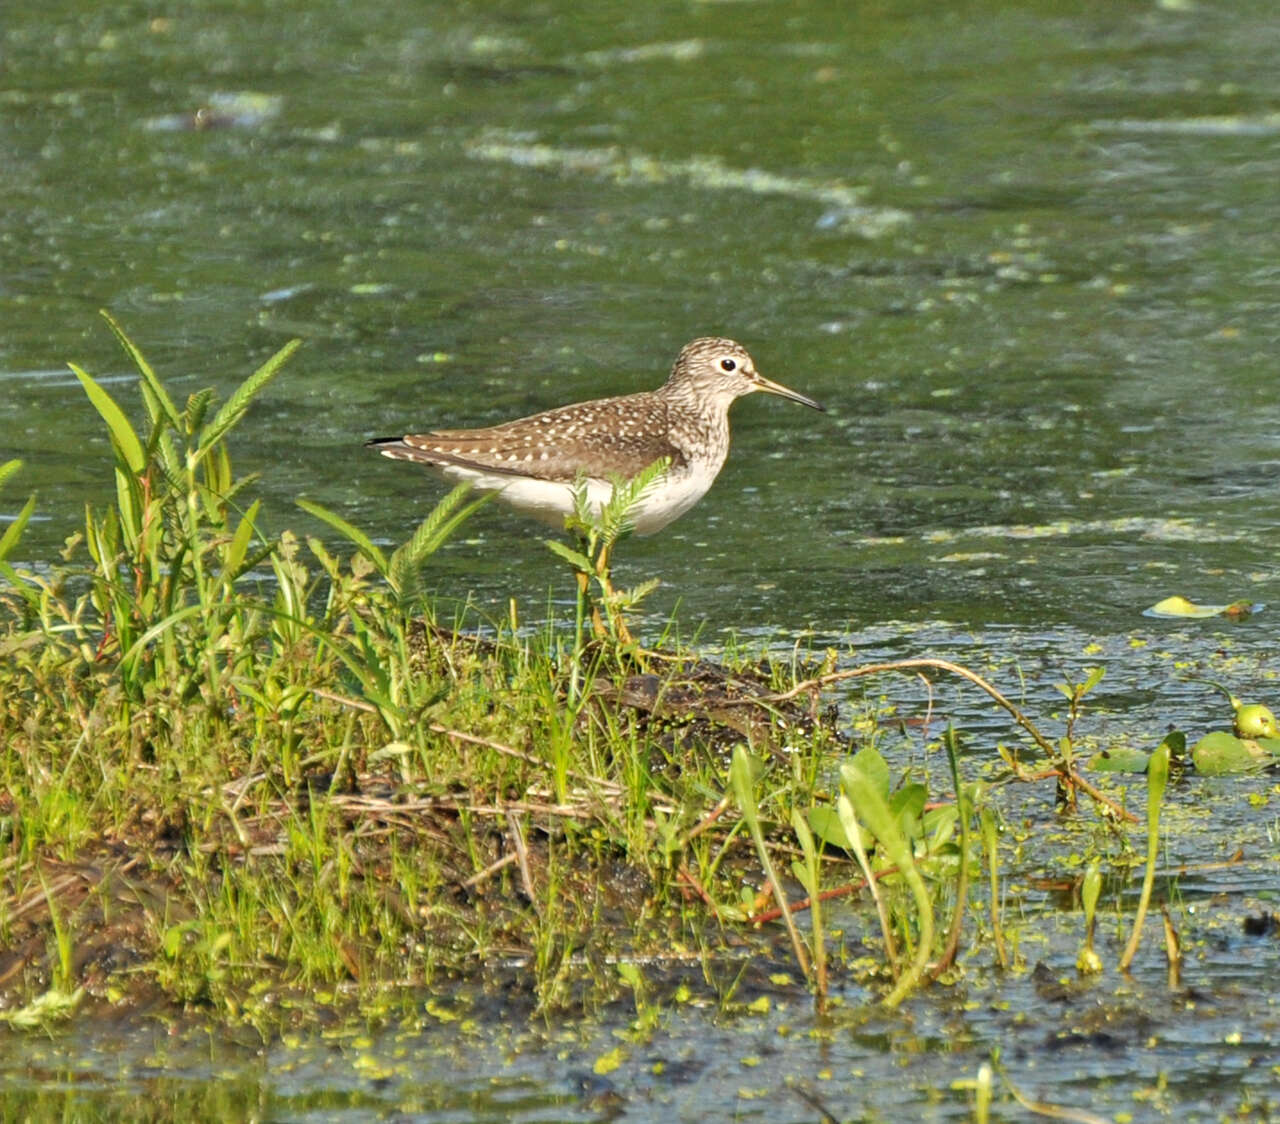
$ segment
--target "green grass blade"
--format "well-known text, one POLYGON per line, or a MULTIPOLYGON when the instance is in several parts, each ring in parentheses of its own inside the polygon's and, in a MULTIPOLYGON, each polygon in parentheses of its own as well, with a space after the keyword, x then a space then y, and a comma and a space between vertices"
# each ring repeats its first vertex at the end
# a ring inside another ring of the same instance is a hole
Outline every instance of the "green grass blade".
POLYGON ((757 804, 754 793, 752 759, 747 749, 740 744, 734 748, 729 775, 731 788, 756 849, 760 861, 791 939, 796 960, 806 978, 810 977, 810 966, 807 954, 769 852, 759 821, 757 804))
POLYGON ((1133 961, 1141 941, 1143 926, 1153 890, 1156 864, 1159 850, 1159 834, 1162 803, 1168 780, 1170 761, 1170 750, 1167 742, 1162 742, 1152 754, 1148 763, 1148 841, 1144 878, 1134 919, 1133 930, 1119 963, 1120 971, 1127 972, 1133 961))
POLYGON ((261 499, 254 501, 241 519, 234 535, 224 554, 222 576, 228 590, 232 582, 243 572, 242 567, 253 534, 256 528, 256 518, 261 505, 261 499))
POLYGON ((349 541, 369 559, 384 578, 388 576, 389 568, 385 554, 365 533, 346 520, 319 504, 303 499, 298 499, 294 502, 306 512, 325 523, 349 541))
POLYGON ((180 429, 180 414, 155 372, 138 348, 127 335, 119 324, 107 310, 101 308, 100 314, 106 321, 123 349, 129 356, 138 370, 146 386, 154 396, 157 403, 171 425, 176 429, 180 429))
POLYGON ((133 473, 140 474, 146 469, 146 458, 143 446, 133 428, 116 402, 90 375, 73 362, 70 367, 83 386, 90 400, 108 426, 113 443, 123 459, 133 473))
POLYGON ((151 642, 187 618, 206 612, 206 606, 197 603, 188 606, 169 615, 151 626, 129 646, 122 656, 120 663, 126 679, 134 679, 137 662, 151 642))
POLYGON ((20 576, 8 562, 0 560, 0 577, 13 589, 18 592, 27 603, 34 608, 40 603, 40 594, 38 590, 23 580, 20 576))
POLYGON ((4 533, 0 538, 0 561, 6 559, 19 540, 36 506, 36 496, 31 496, 12 523, 6 529, 4 533))
POLYGON ((0 465, 0 486, 2 486, 7 480, 21 469, 23 462, 19 459, 14 458, 0 465))

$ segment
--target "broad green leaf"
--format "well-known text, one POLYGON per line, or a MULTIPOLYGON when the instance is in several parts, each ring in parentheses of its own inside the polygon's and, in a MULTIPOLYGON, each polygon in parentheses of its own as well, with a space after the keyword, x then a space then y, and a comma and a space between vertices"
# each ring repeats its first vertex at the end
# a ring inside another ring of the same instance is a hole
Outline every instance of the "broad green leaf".
POLYGON ((146 459, 143 447, 135 432, 117 403, 88 373, 75 364, 68 364, 84 388, 90 400, 106 423, 114 445, 122 458, 134 474, 140 474, 146 469, 146 459))
MULTIPOLYGON (((854 850, 843 822, 836 808, 826 805, 817 805, 808 811, 808 824, 813 833, 828 846, 850 853, 854 850)), ((863 828, 861 832, 861 841, 864 849, 870 849, 874 841, 870 833, 863 828)))
POLYGON ((1205 735, 1196 743, 1190 753, 1197 772, 1207 776, 1215 776, 1250 771, 1259 767, 1269 756, 1255 743, 1251 746, 1249 742, 1229 733, 1219 731, 1205 735))
POLYGON ((1255 739, 1255 744, 1266 753, 1273 757, 1280 757, 1280 738, 1271 737, 1255 739))
POLYGON ((856 766, 875 786, 882 799, 888 801, 891 781, 889 766, 881 754, 874 747, 868 746, 861 749, 849 762, 856 766))
POLYGON ((921 834, 929 839, 928 850, 933 853, 949 840, 959 822, 960 815, 958 807, 954 804, 946 804, 929 810, 922 815, 920 821, 921 834))
POLYGON ((917 838, 921 833, 921 819, 927 799, 927 789, 922 783, 903 784, 888 800, 889 809, 908 838, 917 838))
POLYGON ((1087 768, 1095 772, 1133 774, 1145 773, 1149 762, 1149 755, 1145 752, 1132 747, 1118 746, 1096 752, 1087 762, 1087 768))

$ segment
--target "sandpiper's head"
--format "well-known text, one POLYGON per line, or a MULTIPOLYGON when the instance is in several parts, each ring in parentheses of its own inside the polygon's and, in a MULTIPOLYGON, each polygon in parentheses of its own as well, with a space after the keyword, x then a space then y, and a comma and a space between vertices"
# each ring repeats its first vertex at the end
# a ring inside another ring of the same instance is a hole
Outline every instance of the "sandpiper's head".
POLYGON ((684 346, 676 359, 668 383, 669 389, 690 393, 702 401, 722 401, 726 404, 743 395, 761 391, 784 397, 820 411, 826 409, 815 401, 766 378, 757 371, 750 355, 742 345, 730 339, 714 337, 698 338, 684 346))

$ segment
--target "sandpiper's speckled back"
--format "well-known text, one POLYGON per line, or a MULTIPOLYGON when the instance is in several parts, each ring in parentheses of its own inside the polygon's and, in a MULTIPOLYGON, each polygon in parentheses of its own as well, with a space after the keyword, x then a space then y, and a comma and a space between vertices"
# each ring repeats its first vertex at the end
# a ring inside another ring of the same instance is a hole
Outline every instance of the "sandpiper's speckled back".
POLYGON ((725 461, 729 446, 728 408, 736 398, 762 389, 822 410, 816 402, 760 377, 748 352, 733 340, 711 337, 694 340, 680 351, 667 382, 658 390, 573 404, 487 428, 436 431, 368 442, 388 457, 419 462, 454 480, 466 480, 483 490, 495 491, 515 508, 556 524, 572 511, 572 486, 580 477, 594 483, 601 503, 606 502, 613 478, 630 478, 663 457, 671 467, 641 501, 635 518, 638 532, 655 531, 690 508, 707 491, 725 461))

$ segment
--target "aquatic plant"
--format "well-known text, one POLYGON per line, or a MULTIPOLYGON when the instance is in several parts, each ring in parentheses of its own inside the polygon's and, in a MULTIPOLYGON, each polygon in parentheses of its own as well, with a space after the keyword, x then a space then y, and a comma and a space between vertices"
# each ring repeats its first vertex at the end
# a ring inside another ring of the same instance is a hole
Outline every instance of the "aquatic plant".
POLYGON ((602 639, 611 634, 618 643, 631 646, 633 640, 625 622, 625 613, 633 609, 659 585, 658 579, 650 579, 628 590, 616 590, 611 581, 611 559, 615 545, 633 531, 633 513, 642 497, 670 468, 670 458, 660 458, 629 480, 615 479, 610 499, 596 512, 589 500, 585 476, 574 487, 574 513, 566 521, 566 529, 576 541, 576 550, 556 540, 544 540, 546 546, 570 565, 574 574, 578 592, 575 631, 580 634, 589 613, 595 638, 602 639), (592 592, 593 583, 600 589, 598 595, 592 592))
POLYGON ((1153 888, 1160 841, 1160 814, 1169 775, 1170 752, 1167 742, 1163 742, 1152 755, 1147 769, 1147 850, 1143 882, 1133 924, 1132 934, 1119 962, 1120 971, 1127 971, 1136 955, 1142 936, 1142 931, 1153 888))

